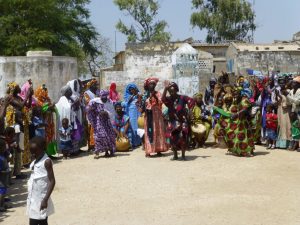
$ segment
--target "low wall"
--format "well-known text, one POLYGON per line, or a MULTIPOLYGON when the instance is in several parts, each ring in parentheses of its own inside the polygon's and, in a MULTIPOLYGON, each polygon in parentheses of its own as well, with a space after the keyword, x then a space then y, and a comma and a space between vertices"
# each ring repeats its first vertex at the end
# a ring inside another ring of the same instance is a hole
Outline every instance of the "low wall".
POLYGON ((0 57, 0 96, 4 95, 6 91, 8 83, 14 81, 21 86, 28 80, 30 79, 33 81, 34 89, 43 84, 47 85, 49 92, 49 96, 55 101, 59 100, 60 94, 60 89, 70 80, 78 78, 77 65, 77 59, 72 57, 42 56, 34 56, 30 57, 0 57))

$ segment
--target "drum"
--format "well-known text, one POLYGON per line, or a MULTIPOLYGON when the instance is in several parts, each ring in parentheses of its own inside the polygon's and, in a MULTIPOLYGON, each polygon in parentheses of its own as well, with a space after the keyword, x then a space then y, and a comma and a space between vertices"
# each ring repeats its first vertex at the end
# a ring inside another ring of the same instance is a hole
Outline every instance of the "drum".
POLYGON ((202 124, 195 124, 191 126, 191 128, 192 132, 200 135, 201 134, 206 134, 206 127, 202 124))
POLYGON ((140 129, 144 129, 145 118, 143 113, 138 119, 138 128, 140 129))
POLYGON ((128 139, 124 137, 118 137, 116 140, 116 150, 120 152, 124 151, 128 151, 130 148, 130 144, 129 139, 128 139))

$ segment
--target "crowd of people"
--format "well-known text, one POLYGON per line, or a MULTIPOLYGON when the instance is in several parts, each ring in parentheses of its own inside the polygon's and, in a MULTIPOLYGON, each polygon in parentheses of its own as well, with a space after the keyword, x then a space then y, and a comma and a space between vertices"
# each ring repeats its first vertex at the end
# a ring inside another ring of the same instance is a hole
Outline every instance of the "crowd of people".
MULTIPOLYGON (((230 153, 239 156, 251 157, 255 155, 254 149, 256 144, 265 144, 268 149, 281 149, 298 150, 300 137, 300 76, 293 77, 280 74, 276 72, 266 76, 238 76, 233 83, 228 74, 224 73, 217 78, 212 78, 204 93, 196 93, 192 96, 181 95, 179 86, 175 82, 164 81, 164 89, 162 93, 155 89, 160 79, 152 77, 145 80, 143 90, 133 83, 127 85, 123 94, 118 93, 116 84, 112 83, 109 90, 100 90, 97 80, 93 79, 86 83, 79 80, 71 80, 61 89, 61 96, 58 102, 54 103, 48 95, 48 88, 45 84, 35 89, 30 79, 21 87, 15 82, 8 83, 7 93, 0 101, 0 169, 2 178, 0 184, 0 210, 5 210, 4 197, 7 191, 9 180, 4 174, 12 174, 17 179, 23 179, 27 177, 21 173, 22 168, 29 168, 34 158, 30 146, 30 140, 34 140, 35 146, 43 146, 48 156, 55 157, 59 151, 65 160, 80 153, 82 147, 88 146, 88 151, 93 151, 97 160, 103 152, 105 157, 113 157, 117 149, 121 151, 143 147, 146 157, 159 156, 171 149, 174 153, 174 160, 178 159, 178 151, 184 161, 186 150, 200 148, 206 145, 211 132, 218 147, 226 147, 230 153), (9 163, 14 166, 10 173, 9 163), (45 146, 41 140, 35 137, 41 137, 45 142, 45 146)), ((45 156, 40 154, 42 160, 48 160, 45 156)))

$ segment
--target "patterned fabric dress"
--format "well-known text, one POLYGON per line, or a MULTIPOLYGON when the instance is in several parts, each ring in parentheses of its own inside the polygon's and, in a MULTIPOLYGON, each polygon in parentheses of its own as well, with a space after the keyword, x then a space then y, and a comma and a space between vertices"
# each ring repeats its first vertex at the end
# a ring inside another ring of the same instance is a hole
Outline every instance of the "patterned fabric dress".
MULTIPOLYGON (((226 134, 225 137, 225 141, 228 147, 228 151, 239 156, 250 156, 254 149, 254 143, 252 131, 249 122, 247 115, 240 115, 238 118, 234 119, 229 118, 221 121, 221 125, 224 130, 226 134)), ((242 110, 251 110, 251 104, 247 98, 243 98, 239 105, 233 104, 230 108, 230 113, 235 114, 242 110)))
POLYGON ((49 98, 47 89, 44 89, 42 86, 37 89, 36 90, 34 94, 36 99, 36 102, 38 106, 42 107, 43 117, 44 120, 47 125, 47 128, 45 129, 45 133, 47 145, 47 154, 50 155, 54 155, 56 154, 57 146, 56 140, 55 125, 55 121, 53 113, 53 111, 48 107, 51 102, 50 98, 49 98))
MULTIPOLYGON (((95 143, 94 136, 94 131, 93 127, 92 127, 90 122, 88 121, 87 133, 89 134, 88 139, 88 144, 89 148, 94 148, 95 143)), ((84 93, 84 98, 86 105, 87 107, 89 103, 89 102, 97 96, 89 90, 84 93)))
POLYGON ((168 150, 168 147, 166 143, 165 134, 165 130, 164 121, 162 113, 162 108, 161 93, 156 91, 155 96, 150 96, 150 92, 146 92, 145 97, 144 95, 145 103, 145 151, 146 155, 150 155, 152 153, 164 152, 168 150))
POLYGON ((163 103, 165 104, 168 109, 168 123, 166 131, 166 138, 170 138, 172 148, 175 149, 179 147, 177 146, 183 146, 188 147, 189 128, 188 119, 188 109, 190 109, 194 106, 194 102, 193 99, 187 96, 182 95, 178 95, 178 98, 174 100, 170 97, 166 97, 166 98, 163 103))
POLYGON ((95 153, 106 152, 104 151, 112 150, 114 153, 116 148, 116 144, 115 140, 116 136, 114 131, 110 120, 108 116, 106 117, 100 115, 101 112, 104 111, 104 105, 100 103, 93 101, 91 101, 87 109, 87 115, 90 123, 94 130, 95 149, 95 153))

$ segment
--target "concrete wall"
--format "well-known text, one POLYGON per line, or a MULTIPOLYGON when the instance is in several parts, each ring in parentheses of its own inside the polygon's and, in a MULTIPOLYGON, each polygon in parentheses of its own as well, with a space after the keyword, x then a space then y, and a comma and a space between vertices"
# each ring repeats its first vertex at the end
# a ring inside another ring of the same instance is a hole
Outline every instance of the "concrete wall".
POLYGON ((300 72, 300 52, 294 51, 278 51, 274 52, 268 51, 252 52, 246 51, 238 52, 234 49, 230 47, 227 53, 227 72, 233 72, 237 75, 242 74, 246 74, 248 69, 252 69, 256 70, 261 71, 266 74, 270 71, 275 71, 279 70, 284 73, 287 72, 300 72))
POLYGON ((6 87, 9 82, 13 81, 17 82, 21 86, 29 79, 33 80, 34 89, 38 87, 39 85, 46 84, 48 88, 50 97, 55 101, 59 100, 60 94, 60 89, 70 80, 78 78, 77 65, 77 61, 75 58, 67 57, 54 57, 36 56, 34 57, 0 57, 0 96, 3 96, 6 90, 6 87))
POLYGON ((146 78, 154 76, 160 79, 156 90, 163 91, 164 86, 163 84, 165 80, 176 81, 181 89, 181 93, 187 95, 191 96, 200 90, 203 90, 211 77, 212 65, 212 55, 204 52, 199 52, 198 57, 191 57, 190 53, 174 55, 177 49, 181 47, 182 44, 177 44, 171 43, 159 45, 149 43, 147 44, 127 45, 124 69, 124 71, 103 71, 101 77, 101 88, 108 88, 112 82, 116 82, 118 91, 123 94, 125 88, 127 84, 133 82, 137 84, 143 92, 143 85, 146 78), (176 64, 174 64, 174 56, 177 57, 176 64))

